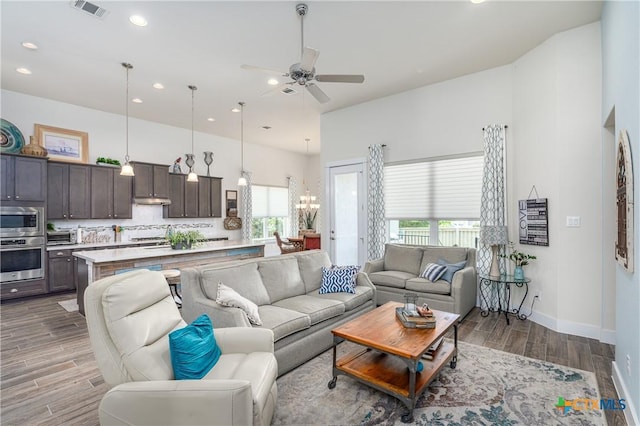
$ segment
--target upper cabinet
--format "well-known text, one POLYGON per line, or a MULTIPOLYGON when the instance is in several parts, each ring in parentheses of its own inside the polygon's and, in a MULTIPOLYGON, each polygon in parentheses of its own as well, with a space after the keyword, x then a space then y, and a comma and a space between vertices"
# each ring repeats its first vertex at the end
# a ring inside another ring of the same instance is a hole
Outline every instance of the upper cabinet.
POLYGON ((200 176, 198 184, 198 217, 221 217, 221 184, 222 180, 221 178, 200 176))
POLYGON ((119 168, 91 166, 91 218, 96 219, 126 219, 132 217, 131 199, 132 191, 132 177, 128 176, 121 176, 119 168))
POLYGON ((165 218, 175 218, 190 217, 194 218, 221 217, 221 178, 198 176, 198 182, 186 182, 186 175, 170 173, 169 178, 169 193, 171 201, 170 205, 164 207, 163 214, 165 218))
POLYGON ((169 166, 147 163, 131 162, 134 168, 135 177, 134 178, 134 198, 169 198, 169 166))
POLYGON ((47 199, 47 219, 87 219, 91 217, 91 185, 91 166, 65 163, 48 162, 48 169, 47 190, 48 194, 47 199))
POLYGON ((1 177, 2 181, 0 184, 0 199, 3 203, 22 202, 45 202, 47 193, 46 187, 47 175, 47 160, 42 158, 23 156, 17 156, 4 154, 0 157, 1 177))

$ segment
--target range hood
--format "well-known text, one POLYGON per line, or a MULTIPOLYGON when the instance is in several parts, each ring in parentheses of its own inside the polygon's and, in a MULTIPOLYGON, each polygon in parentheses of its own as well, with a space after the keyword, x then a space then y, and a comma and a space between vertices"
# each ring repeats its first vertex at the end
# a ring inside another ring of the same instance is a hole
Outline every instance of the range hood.
POLYGON ((172 201, 168 198, 149 197, 145 198, 139 197, 137 197, 133 199, 134 204, 141 205, 170 205, 172 201))

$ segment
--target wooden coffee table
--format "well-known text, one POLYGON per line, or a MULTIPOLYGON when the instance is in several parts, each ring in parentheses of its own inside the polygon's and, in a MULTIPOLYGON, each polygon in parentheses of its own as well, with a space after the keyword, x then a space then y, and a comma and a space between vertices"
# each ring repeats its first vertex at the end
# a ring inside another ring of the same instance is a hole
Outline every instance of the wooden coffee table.
POLYGON ((333 349, 333 377, 328 384, 329 389, 335 388, 338 375, 345 375, 401 400, 409 411, 402 416, 402 421, 406 423, 413 421, 413 411, 418 398, 448 361, 451 368, 455 368, 457 361, 457 323, 459 315, 442 311, 433 310, 436 317, 436 328, 430 329, 406 328, 396 317, 395 309, 404 304, 393 302, 389 302, 332 330, 334 342, 333 349), (436 340, 446 334, 452 326, 454 330, 454 342, 444 340, 431 361, 421 357, 436 340), (344 340, 353 342, 363 347, 337 358, 337 345, 344 340), (417 372, 419 360, 423 365, 423 371, 417 372))

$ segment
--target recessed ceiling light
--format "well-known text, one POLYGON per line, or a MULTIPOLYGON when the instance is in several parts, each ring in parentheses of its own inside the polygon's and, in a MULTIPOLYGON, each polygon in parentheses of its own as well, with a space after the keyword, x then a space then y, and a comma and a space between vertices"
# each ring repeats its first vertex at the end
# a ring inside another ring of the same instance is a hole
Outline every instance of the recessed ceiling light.
POLYGON ((273 127, 266 125, 261 127, 263 130, 269 130, 273 127))
POLYGON ((160 83, 154 83, 153 86, 156 89, 160 89, 158 90, 164 89, 164 85, 160 83))
POLYGON ((211 122, 215 122, 216 121, 215 118, 211 117, 207 118, 207 121, 211 122))
POLYGON ((470 0, 471 2, 471 3, 475 4, 479 4, 485 2, 485 0, 470 0))
POLYGON ((134 25, 142 27, 147 26, 148 22, 147 21, 143 16, 139 15, 133 15, 129 17, 129 21, 134 25))
POLYGON ((17 69, 15 70, 19 73, 27 75, 31 75, 32 74, 31 70, 28 69, 24 67, 15 68, 17 69))
POLYGON ((268 83, 268 84, 273 86, 278 84, 280 82, 276 79, 274 78, 270 78, 272 79, 269 79, 267 83, 268 83))
POLYGON ((139 98, 133 98, 132 101, 134 103, 139 103, 137 104, 143 103, 143 100, 139 98))
POLYGON ((32 50, 37 50, 38 48, 38 47, 35 43, 29 42, 23 42, 21 45, 26 48, 32 50))
POLYGON ((232 108, 231 111, 235 113, 240 112, 240 109, 236 107, 232 108))

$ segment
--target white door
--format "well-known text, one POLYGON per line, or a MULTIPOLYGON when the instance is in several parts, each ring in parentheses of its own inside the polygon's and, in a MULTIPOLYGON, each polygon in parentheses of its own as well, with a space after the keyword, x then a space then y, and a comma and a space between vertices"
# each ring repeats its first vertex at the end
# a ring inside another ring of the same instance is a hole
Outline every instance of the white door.
POLYGON ((333 264, 342 266, 349 265, 364 265, 366 250, 366 220, 364 163, 354 164, 330 167, 328 175, 331 206, 329 229, 330 245, 330 254, 333 264))

